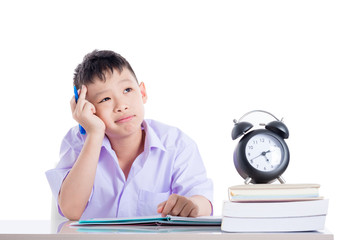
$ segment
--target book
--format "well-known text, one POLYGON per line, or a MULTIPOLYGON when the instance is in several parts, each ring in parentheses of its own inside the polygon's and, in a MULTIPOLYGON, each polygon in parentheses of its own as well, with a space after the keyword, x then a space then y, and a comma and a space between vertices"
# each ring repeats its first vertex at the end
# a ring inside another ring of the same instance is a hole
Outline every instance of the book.
POLYGON ((222 218, 220 217, 215 217, 211 216, 207 217, 185 217, 173 216, 169 215, 165 217, 161 217, 160 215, 156 215, 152 216, 146 216, 126 218, 93 218, 84 220, 80 220, 69 225, 74 226, 97 225, 184 225, 205 226, 220 226, 222 218))
POLYGON ((271 217, 275 218, 286 217, 302 217, 307 216, 326 215, 328 210, 329 200, 327 199, 320 199, 322 200, 305 201, 273 202, 238 202, 224 201, 222 211, 222 215, 227 217, 256 218, 267 217, 267 218, 271 217))
POLYGON ((319 196, 319 192, 320 184, 250 184, 248 185, 238 185, 229 187, 228 190, 229 200, 236 202, 251 202, 262 201, 266 202, 277 201, 289 201, 310 200, 323 199, 319 196))
POLYGON ((295 217, 281 218, 245 218, 223 217, 222 221, 221 230, 227 232, 285 232, 308 231, 316 231, 324 229, 325 225, 326 215, 320 215, 318 216, 295 217))
POLYGON ((175 225, 171 226, 167 225, 163 226, 163 225, 108 225, 83 225, 81 226, 70 226, 71 228, 75 228, 76 232, 89 233, 210 233, 208 232, 217 233, 222 232, 220 226, 197 226, 181 225, 183 226, 175 225))

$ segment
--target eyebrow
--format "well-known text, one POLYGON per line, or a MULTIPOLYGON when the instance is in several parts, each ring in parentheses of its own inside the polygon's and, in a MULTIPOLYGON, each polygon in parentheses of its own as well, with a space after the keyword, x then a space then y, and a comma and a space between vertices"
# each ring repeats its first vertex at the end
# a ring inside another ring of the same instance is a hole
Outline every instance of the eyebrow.
MULTIPOLYGON (((105 90, 98 92, 94 95, 95 100, 99 95, 100 95, 109 91, 109 89, 105 89, 105 90)), ((120 84, 126 82, 135 82, 129 79, 123 79, 119 81, 118 84, 120 84)))

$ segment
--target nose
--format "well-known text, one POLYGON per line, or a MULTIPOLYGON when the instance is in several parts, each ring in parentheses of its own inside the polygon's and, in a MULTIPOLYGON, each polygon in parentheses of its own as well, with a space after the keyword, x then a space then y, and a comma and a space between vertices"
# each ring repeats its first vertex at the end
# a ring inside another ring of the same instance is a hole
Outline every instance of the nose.
POLYGON ((127 104, 121 101, 116 101, 116 103, 114 107, 114 112, 126 112, 129 108, 127 104))

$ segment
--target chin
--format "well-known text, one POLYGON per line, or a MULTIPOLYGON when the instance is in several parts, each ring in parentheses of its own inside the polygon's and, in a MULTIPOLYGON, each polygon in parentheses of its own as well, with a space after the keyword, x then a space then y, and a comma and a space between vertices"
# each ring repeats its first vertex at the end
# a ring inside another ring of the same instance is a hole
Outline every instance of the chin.
POLYGON ((121 137, 121 138, 130 136, 139 132, 141 132, 141 124, 127 123, 128 124, 124 124, 121 126, 117 126, 116 128, 108 129, 106 131, 106 135, 110 137, 121 137))

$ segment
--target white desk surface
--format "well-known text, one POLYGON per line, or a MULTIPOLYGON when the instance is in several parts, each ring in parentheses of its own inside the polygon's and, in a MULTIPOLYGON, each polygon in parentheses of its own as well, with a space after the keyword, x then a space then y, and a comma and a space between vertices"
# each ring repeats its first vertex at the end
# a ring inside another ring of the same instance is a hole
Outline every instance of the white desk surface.
POLYGON ((5 239, 9 240, 14 239, 182 239, 223 239, 258 240, 262 239, 271 240, 304 240, 308 239, 317 240, 334 240, 333 234, 327 230, 318 232, 305 232, 283 233, 230 233, 222 232, 219 227, 207 227, 159 226, 115 226, 103 228, 85 227, 69 227, 70 221, 62 222, 40 221, 35 220, 33 221, 10 221, 0 221, 0 240, 5 239))

